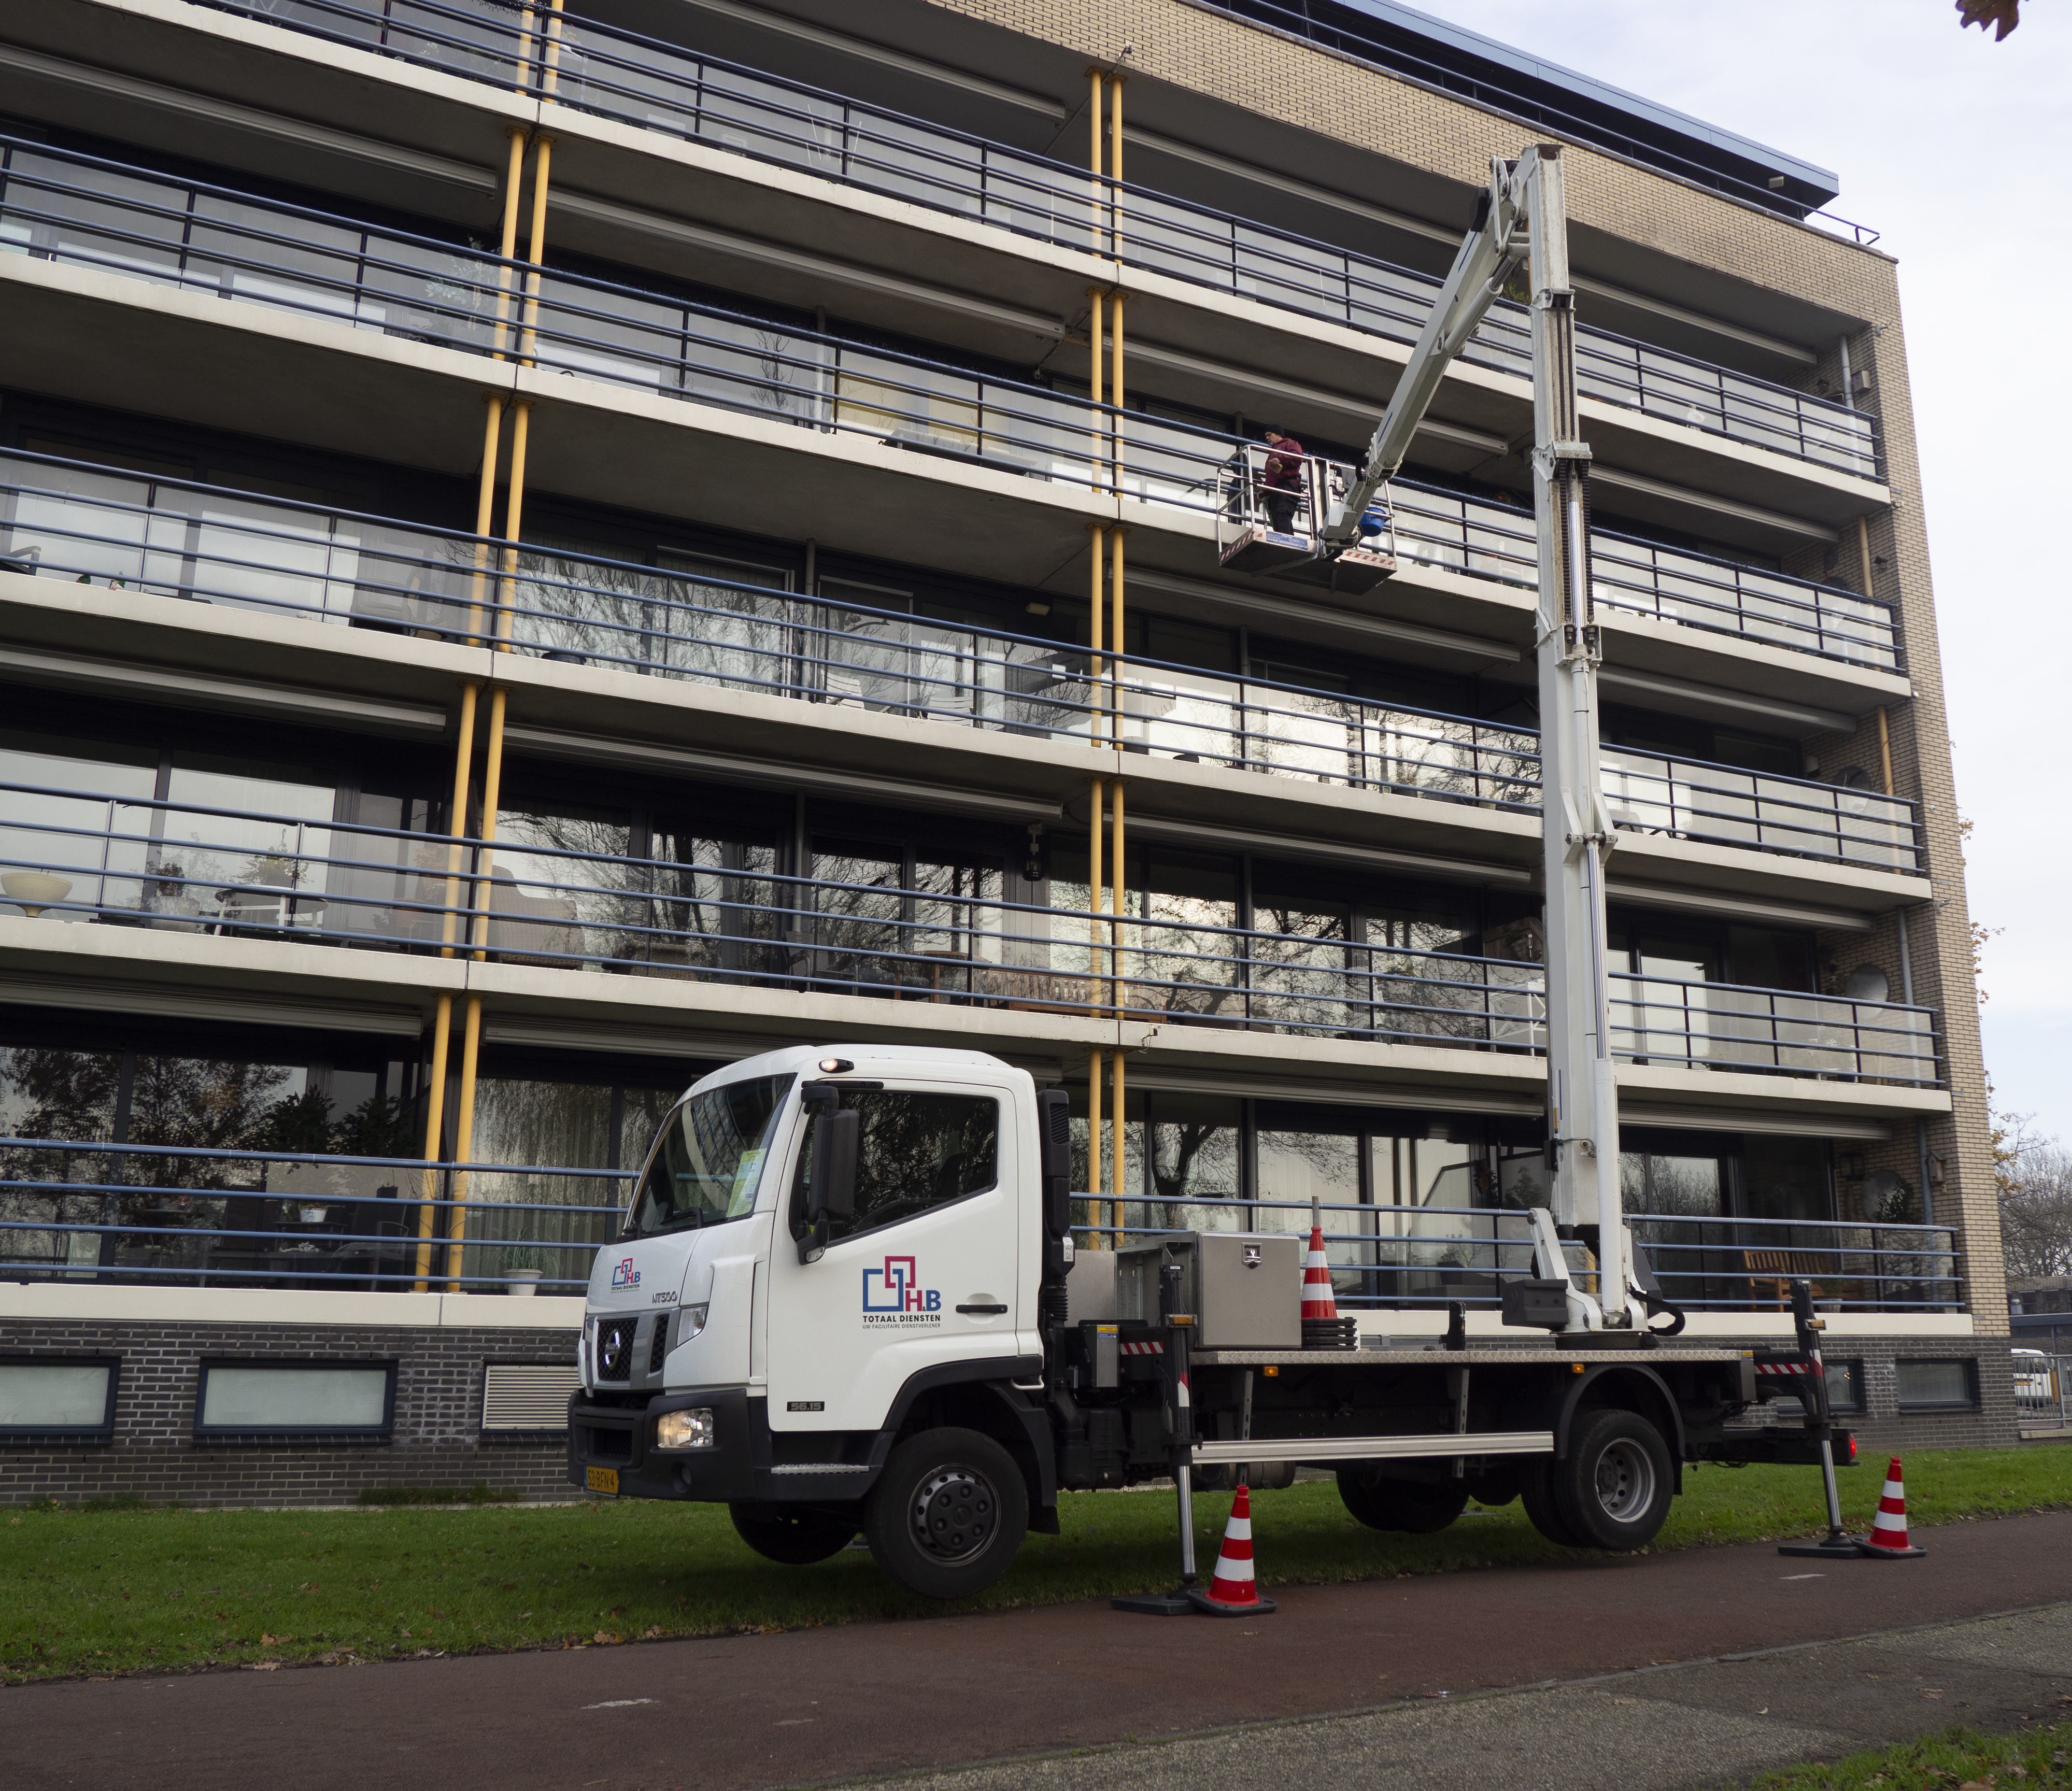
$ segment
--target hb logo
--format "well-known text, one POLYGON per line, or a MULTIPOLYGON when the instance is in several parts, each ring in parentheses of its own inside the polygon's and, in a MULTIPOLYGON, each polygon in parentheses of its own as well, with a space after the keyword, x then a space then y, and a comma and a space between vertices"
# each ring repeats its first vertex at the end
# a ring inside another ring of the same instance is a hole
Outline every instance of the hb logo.
POLYGON ((635 1267, 632 1259, 625 1259, 615 1264, 612 1273, 612 1285, 615 1289, 639 1287, 641 1280, 640 1272, 635 1267))
POLYGON ((887 1256, 882 1268, 865 1267, 862 1271, 862 1309, 867 1312, 934 1312, 940 1311, 940 1292, 919 1287, 915 1259, 910 1256, 887 1256))

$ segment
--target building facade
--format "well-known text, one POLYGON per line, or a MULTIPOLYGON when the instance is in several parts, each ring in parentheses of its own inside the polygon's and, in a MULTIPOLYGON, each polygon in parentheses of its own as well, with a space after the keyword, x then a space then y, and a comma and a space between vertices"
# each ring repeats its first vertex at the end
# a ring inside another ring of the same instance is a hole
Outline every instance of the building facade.
POLYGON ((1 1495, 332 1501, 396 1484, 554 1492, 581 1290, 659 1117, 698 1075, 775 1045, 867 1039, 985 1049, 1074 1095, 1086 1247, 1166 1228, 1304 1228, 1321 1198, 1342 1300, 1371 1333, 1497 1325, 1497 1277, 1530 1267, 1522 1212, 1545 1183, 1528 365, 1521 306, 1501 304, 1445 382, 1390 502, 1394 575, 1368 582, 1226 558, 1250 525, 1293 535, 1373 428, 1496 156, 1563 144, 1581 310, 1608 786, 1621 830, 1610 881, 1626 1201, 1663 1289, 1704 1337, 1777 1340, 1789 1280, 1813 1281, 1856 1427, 1878 1446, 2012 1440, 2013 1398, 1959 845, 1893 259, 1827 206, 1825 171, 1377 0, 14 0, 0 18, 0 884, 1 1495), (1264 490, 1267 427, 1301 442, 1298 491, 1264 490))

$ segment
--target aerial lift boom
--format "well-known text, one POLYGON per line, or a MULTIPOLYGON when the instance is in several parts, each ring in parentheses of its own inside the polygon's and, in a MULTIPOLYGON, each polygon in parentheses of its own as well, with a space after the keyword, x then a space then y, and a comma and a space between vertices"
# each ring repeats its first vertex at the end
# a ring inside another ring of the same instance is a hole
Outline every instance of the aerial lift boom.
POLYGON ((1359 475, 1332 507, 1321 529, 1328 553, 1355 544, 1363 517, 1400 467, 1446 371, 1520 265, 1529 267, 1535 424, 1531 461, 1537 538, 1538 602, 1536 617, 1541 737, 1548 1073, 1548 1207, 1533 1210, 1536 1263, 1540 1277, 1561 1284, 1568 1330, 1638 1328, 1653 1302, 1642 1292, 1621 1208, 1616 1085, 1610 1048, 1604 873, 1615 836, 1602 800, 1596 686, 1601 646, 1592 608, 1587 487, 1590 451, 1578 437, 1574 303, 1568 262, 1563 167, 1558 146, 1531 146, 1512 162, 1493 158, 1491 183, 1370 446, 1359 475), (1599 1264, 1595 1298, 1574 1286, 1560 1247, 1564 1238, 1581 1238, 1599 1264))

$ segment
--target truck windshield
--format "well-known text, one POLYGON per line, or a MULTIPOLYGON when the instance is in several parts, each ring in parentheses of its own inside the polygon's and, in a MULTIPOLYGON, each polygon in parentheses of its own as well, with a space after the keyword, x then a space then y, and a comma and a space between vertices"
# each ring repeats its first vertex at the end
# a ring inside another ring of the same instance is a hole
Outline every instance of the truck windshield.
POLYGON ((637 1238, 688 1227, 703 1227, 745 1217, 753 1211, 773 1124, 794 1078, 787 1074, 745 1079, 707 1091, 677 1107, 666 1119, 633 1204, 628 1234, 637 1238))

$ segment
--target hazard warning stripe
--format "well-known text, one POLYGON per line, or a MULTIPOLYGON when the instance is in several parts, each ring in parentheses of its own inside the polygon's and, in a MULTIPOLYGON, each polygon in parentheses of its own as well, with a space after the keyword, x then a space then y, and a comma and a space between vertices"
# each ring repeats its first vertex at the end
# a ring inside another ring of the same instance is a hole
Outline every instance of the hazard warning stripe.
POLYGON ((1162 1341, 1125 1341, 1119 1345, 1120 1354, 1125 1356, 1153 1356, 1163 1354, 1162 1341))
POLYGON ((1824 1365, 1816 1362, 1772 1362, 1758 1361, 1754 1366, 1757 1374, 1786 1377, 1824 1377, 1824 1365))

